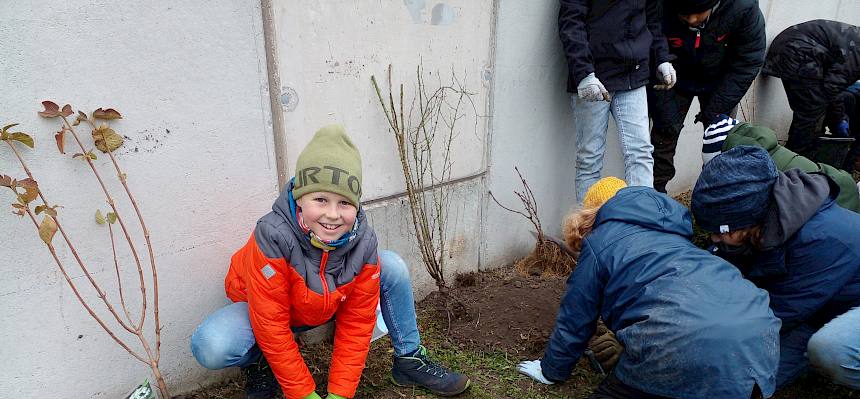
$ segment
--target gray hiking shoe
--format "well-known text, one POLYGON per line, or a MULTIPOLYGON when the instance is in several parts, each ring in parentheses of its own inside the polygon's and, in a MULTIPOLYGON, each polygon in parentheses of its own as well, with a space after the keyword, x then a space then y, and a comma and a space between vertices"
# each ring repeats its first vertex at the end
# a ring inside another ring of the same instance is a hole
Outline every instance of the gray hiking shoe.
POLYGON ((455 396, 465 391, 470 385, 471 381, 466 375, 451 370, 429 359, 427 355, 427 351, 424 346, 420 346, 413 354, 400 357, 395 357, 392 369, 392 377, 395 385, 404 387, 415 386, 423 388, 441 396, 455 396))

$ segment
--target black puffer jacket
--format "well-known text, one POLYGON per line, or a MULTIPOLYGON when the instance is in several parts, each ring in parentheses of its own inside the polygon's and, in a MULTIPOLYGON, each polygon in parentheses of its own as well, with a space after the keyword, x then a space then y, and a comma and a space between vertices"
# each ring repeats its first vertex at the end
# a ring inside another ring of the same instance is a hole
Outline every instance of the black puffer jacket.
POLYGON ((765 23, 757 0, 721 0, 702 29, 692 29, 678 18, 678 13, 668 3, 663 14, 663 30, 668 42, 670 55, 674 57, 673 65, 677 72, 678 81, 674 88, 694 94, 711 94, 711 99, 699 118, 709 121, 719 114, 728 114, 740 101, 757 75, 764 60, 766 44, 765 23))
POLYGON ((578 83, 593 71, 608 91, 633 89, 646 85, 649 79, 649 55, 653 49, 658 64, 668 59, 665 37, 661 34, 658 0, 560 0, 559 33, 568 63, 569 72, 567 90, 575 94, 578 83))
POLYGON ((838 93, 860 79, 860 27, 835 21, 823 20, 813 20, 789 27, 776 36, 768 50, 766 62, 762 70, 763 74, 784 78, 805 81, 822 87, 821 94, 822 98, 809 99, 813 101, 833 104, 831 111, 842 117, 842 103, 836 100, 838 93))

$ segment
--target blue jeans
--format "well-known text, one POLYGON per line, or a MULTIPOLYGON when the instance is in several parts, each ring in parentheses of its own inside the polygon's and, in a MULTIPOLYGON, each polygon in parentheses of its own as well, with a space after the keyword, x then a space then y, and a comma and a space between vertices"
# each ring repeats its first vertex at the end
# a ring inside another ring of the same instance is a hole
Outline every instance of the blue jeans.
POLYGON ((575 94, 571 95, 571 104, 576 132, 576 172, 575 179, 577 202, 582 203, 588 188, 601 178, 609 116, 611 112, 617 126, 625 167, 625 180, 628 185, 653 187, 653 147, 650 141, 649 123, 646 90, 644 86, 636 89, 611 92, 612 102, 599 101, 591 102, 582 100, 575 94))
POLYGON ((806 325, 801 325, 781 337, 780 350, 780 361, 777 379, 777 386, 781 387, 791 382, 806 370, 810 365, 819 372, 828 377, 835 383, 856 389, 860 389, 860 307, 857 307, 833 319, 817 331, 806 325))
MULTIPOLYGON (((242 367, 255 362, 259 359, 261 352, 256 343, 249 317, 247 302, 236 302, 217 310, 211 314, 197 327, 191 338, 191 350, 195 358, 203 367, 214 370, 230 367, 242 367)), ((411 281, 408 267, 400 256, 391 251, 381 250, 379 254, 381 265, 380 285, 381 289, 380 301, 381 313, 390 335, 395 356, 402 356, 415 352, 420 344, 420 337, 418 332, 411 281)), ((305 331, 313 327, 293 328, 293 332, 305 331)))

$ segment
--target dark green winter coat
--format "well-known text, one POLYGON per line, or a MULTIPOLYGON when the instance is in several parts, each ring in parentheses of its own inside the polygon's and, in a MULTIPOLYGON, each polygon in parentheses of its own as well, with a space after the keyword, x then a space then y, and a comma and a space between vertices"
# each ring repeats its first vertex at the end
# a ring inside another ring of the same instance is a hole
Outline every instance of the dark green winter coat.
POLYGON ((777 168, 781 171, 796 168, 808 173, 814 173, 819 172, 825 174, 838 184, 840 191, 836 200, 837 204, 849 210, 860 213, 860 194, 855 182, 850 174, 827 164, 817 163, 786 148, 779 144, 773 131, 765 127, 751 125, 747 123, 740 123, 730 131, 722 147, 723 152, 740 145, 759 146, 768 151, 777 168))

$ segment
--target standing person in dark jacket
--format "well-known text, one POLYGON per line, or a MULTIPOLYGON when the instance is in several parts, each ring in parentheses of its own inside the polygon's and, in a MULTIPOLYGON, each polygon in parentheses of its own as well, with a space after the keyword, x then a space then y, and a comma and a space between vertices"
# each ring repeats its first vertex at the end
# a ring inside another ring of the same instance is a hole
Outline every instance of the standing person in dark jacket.
POLYGON ((650 140, 654 146, 654 188, 665 193, 665 186, 675 175, 674 158, 677 142, 693 98, 698 97, 701 110, 695 119, 706 127, 716 121, 717 115, 725 114, 734 116, 736 107, 758 73, 764 59, 766 44, 764 19, 756 0, 665 0, 663 12, 663 31, 668 41, 670 57, 678 75, 678 82, 668 90, 660 86, 648 88, 649 112, 653 121, 650 140))
POLYGON ((841 167, 844 170, 850 173, 860 169, 860 81, 857 81, 837 95, 837 100, 835 104, 828 107, 828 112, 833 112, 832 107, 843 107, 844 114, 847 127, 847 135, 856 139, 851 146, 841 167))
POLYGON ((793 115, 786 147, 802 155, 813 158, 817 149, 817 139, 827 125, 836 136, 848 136, 849 127, 844 108, 837 95, 860 78, 860 27, 839 22, 824 20, 814 20, 792 26, 784 30, 773 40, 768 51, 766 62, 762 70, 763 74, 781 78, 793 115))
POLYGON ((778 388, 792 381, 811 364, 838 384, 860 389, 860 215, 836 205, 835 199, 840 188, 823 174, 808 174, 797 169, 779 172, 766 151, 760 147, 740 146, 722 153, 705 165, 692 193, 692 211, 699 226, 711 232, 715 245, 712 252, 734 263, 746 277, 769 293, 771 310, 782 320, 780 339, 780 359, 777 383, 778 388))
POLYGON ((561 303, 554 331, 542 359, 519 363, 518 370, 539 382, 549 384, 566 380, 586 347, 600 316, 624 347, 616 367, 590 398, 680 398, 737 399, 759 394, 769 397, 774 393, 778 359, 778 335, 780 323, 769 308, 766 293, 744 279, 735 267, 691 244, 692 228, 689 210, 664 194, 647 187, 626 187, 617 178, 607 177, 592 186, 585 198, 586 207, 566 218, 564 232, 568 245, 579 254, 577 267, 567 282, 568 287, 561 303))
POLYGON ((675 73, 668 59, 665 39, 660 30, 658 0, 560 0, 559 33, 569 68, 567 89, 570 94, 576 132, 576 183, 577 201, 581 203, 588 188, 600 178, 606 144, 606 132, 610 112, 616 122, 624 158, 626 180, 632 185, 653 186, 653 160, 651 154, 653 150, 648 133, 647 99, 644 88, 650 77, 649 55, 654 52, 660 81, 669 87, 675 82, 675 73))

